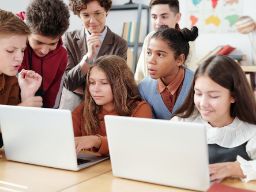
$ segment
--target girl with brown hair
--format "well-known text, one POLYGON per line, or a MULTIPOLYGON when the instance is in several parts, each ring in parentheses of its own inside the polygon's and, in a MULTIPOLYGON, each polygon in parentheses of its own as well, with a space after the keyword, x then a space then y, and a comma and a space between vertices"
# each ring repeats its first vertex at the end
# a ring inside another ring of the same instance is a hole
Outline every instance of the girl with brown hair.
POLYGON ((220 180, 227 177, 238 177, 247 180, 256 180, 256 169, 255 165, 256 159, 256 104, 254 95, 247 81, 244 73, 238 64, 230 58, 225 56, 213 56, 200 65, 196 71, 192 86, 188 95, 183 105, 176 113, 178 117, 174 118, 173 120, 185 121, 201 123, 205 125, 207 132, 207 139, 209 152, 210 172, 211 180, 220 180))
POLYGON ((152 114, 150 106, 146 102, 141 99, 139 92, 132 73, 128 67, 126 61, 118 56, 110 55, 108 56, 103 56, 97 59, 94 64, 90 69, 87 76, 87 84, 85 92, 85 101, 76 108, 73 112, 73 123, 77 152, 83 149, 93 149, 106 156, 109 152, 108 149, 104 118, 105 115, 113 115, 137 117, 152 118, 152 114))
POLYGON ((88 70, 91 64, 99 57, 105 55, 117 55, 127 60, 127 42, 118 35, 111 31, 111 29, 107 26, 106 21, 112 4, 112 0, 69 0, 69 7, 72 12, 79 17, 83 25, 84 26, 80 29, 68 32, 64 35, 64 43, 68 53, 68 62, 64 77, 64 84, 60 106, 60 108, 68 109, 72 110, 83 100, 84 96, 85 78, 87 75, 88 70), (72 98, 70 102, 70 98, 72 98))

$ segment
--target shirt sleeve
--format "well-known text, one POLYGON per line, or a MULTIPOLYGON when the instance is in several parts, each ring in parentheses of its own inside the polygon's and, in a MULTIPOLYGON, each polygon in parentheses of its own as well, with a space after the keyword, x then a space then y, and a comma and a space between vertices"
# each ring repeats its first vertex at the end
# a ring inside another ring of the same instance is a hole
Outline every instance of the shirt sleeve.
POLYGON ((107 136, 100 136, 101 141, 101 145, 97 152, 104 156, 104 155, 108 155, 109 153, 108 143, 107 136))
POLYGON ((140 102, 136 108, 134 110, 132 114, 132 117, 150 118, 153 118, 153 115, 152 110, 150 106, 147 102, 143 101, 141 102, 140 102))
POLYGON ((120 46, 118 52, 118 54, 117 55, 121 57, 126 60, 127 60, 127 52, 128 46, 126 42, 120 42, 120 46))
POLYGON ((248 161, 239 156, 238 155, 237 160, 240 164, 241 170, 242 168, 243 173, 246 177, 240 180, 244 181, 242 182, 247 182, 252 180, 256 180, 256 160, 252 160, 248 161))
POLYGON ((136 69, 134 77, 136 82, 137 82, 137 84, 147 76, 147 65, 145 60, 146 60, 145 58, 147 53, 147 49, 150 37, 151 37, 151 33, 150 32, 144 40, 141 53, 137 63, 136 69))
POLYGON ((241 170, 242 168, 243 174, 247 177, 243 179, 241 179, 245 182, 251 181, 252 180, 256 180, 256 134, 253 138, 248 141, 246 146, 246 150, 248 154, 248 156, 253 160, 250 160, 248 161, 239 156, 238 155, 237 160, 240 164, 241 170))
POLYGON ((84 105, 83 103, 81 104, 80 105, 76 107, 72 113, 72 117, 73 125, 74 135, 75 137, 82 136, 82 126, 83 122, 82 121, 83 117, 82 119, 83 113, 84 105))
POLYGON ((75 53, 75 49, 72 43, 73 40, 70 38, 68 33, 66 33, 63 39, 64 44, 67 51, 68 57, 67 65, 64 76, 64 86, 71 91, 73 91, 83 85, 84 82, 85 84, 85 80, 86 74, 83 73, 81 68, 79 64, 75 62, 75 58, 73 54, 75 53))

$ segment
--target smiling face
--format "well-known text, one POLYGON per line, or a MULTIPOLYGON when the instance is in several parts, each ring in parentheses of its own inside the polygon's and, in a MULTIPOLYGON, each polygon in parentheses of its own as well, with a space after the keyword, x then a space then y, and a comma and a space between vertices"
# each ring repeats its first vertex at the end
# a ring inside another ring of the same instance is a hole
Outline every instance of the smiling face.
POLYGON ((203 119, 208 122, 213 126, 218 127, 222 127, 231 123, 233 119, 230 114, 230 112, 231 104, 235 102, 235 100, 231 95, 230 91, 215 82, 207 76, 203 75, 198 77, 195 82, 194 91, 195 91, 194 96, 194 102, 196 107, 200 113, 203 119))
POLYGON ((107 13, 103 6, 102 8, 98 2, 99 1, 92 1, 87 4, 87 8, 80 11, 80 17, 83 22, 84 27, 91 33, 101 33, 104 29, 106 23, 106 19, 107 13))
POLYGON ((168 4, 156 4, 158 5, 153 5, 151 8, 151 20, 153 27, 153 28, 155 31, 159 29, 162 25, 166 25, 170 28, 175 28, 175 26, 179 21, 181 16, 180 13, 177 13, 171 10, 168 4))
POLYGON ((4 73, 5 74, 9 76, 14 76, 17 74, 18 70, 21 65, 23 59, 24 53, 24 51, 26 47, 27 36, 25 35, 0 35, 0 59, 1 57, 0 64, 0 74, 4 73))
POLYGON ((37 34, 30 34, 28 38, 29 44, 35 53, 38 57, 43 57, 47 55, 50 52, 56 49, 60 38, 59 37, 55 38, 45 36, 37 34))
POLYGON ((91 96, 97 105, 98 105, 102 106, 105 110, 110 111, 112 111, 114 108, 113 99, 113 95, 111 86, 107 77, 104 71, 103 71, 98 67, 93 67, 90 73, 89 80, 89 91, 91 96))

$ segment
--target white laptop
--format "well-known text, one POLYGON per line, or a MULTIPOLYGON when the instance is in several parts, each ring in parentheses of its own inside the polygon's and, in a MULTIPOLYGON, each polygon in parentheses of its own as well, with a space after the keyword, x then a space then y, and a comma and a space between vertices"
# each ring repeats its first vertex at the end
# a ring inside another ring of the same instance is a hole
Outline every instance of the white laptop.
POLYGON ((0 105, 0 123, 4 144, 5 155, 7 159, 20 162, 45 166, 76 171, 107 159, 109 157, 103 157, 97 156, 91 153, 82 153, 77 156, 75 148, 74 133, 73 134, 72 117, 71 112, 67 110, 49 109, 14 106, 0 105))
POLYGON ((119 177, 142 181, 164 185, 202 191, 206 191, 210 185, 208 165, 208 148, 206 138, 206 131, 202 125, 194 123, 174 122, 167 120, 160 120, 137 118, 114 116, 105 116, 105 120, 112 167, 113 175, 119 177))

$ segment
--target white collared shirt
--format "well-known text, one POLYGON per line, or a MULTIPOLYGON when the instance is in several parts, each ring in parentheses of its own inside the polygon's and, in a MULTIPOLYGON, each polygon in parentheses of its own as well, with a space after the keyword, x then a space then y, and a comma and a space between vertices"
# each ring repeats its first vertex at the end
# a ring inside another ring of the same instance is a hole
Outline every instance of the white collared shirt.
POLYGON ((239 156, 238 155, 237 160, 240 164, 242 170, 246 178, 244 181, 256 180, 256 125, 248 123, 242 121, 237 118, 234 119, 232 123, 226 126, 222 127, 213 127, 207 122, 202 119, 200 115, 195 115, 189 118, 184 118, 174 117, 170 120, 175 121, 192 122, 204 124, 207 130, 207 144, 216 144, 222 147, 229 148, 236 147, 243 144, 247 141, 246 147, 246 151, 248 155, 252 160, 248 161, 239 156))

